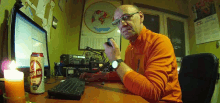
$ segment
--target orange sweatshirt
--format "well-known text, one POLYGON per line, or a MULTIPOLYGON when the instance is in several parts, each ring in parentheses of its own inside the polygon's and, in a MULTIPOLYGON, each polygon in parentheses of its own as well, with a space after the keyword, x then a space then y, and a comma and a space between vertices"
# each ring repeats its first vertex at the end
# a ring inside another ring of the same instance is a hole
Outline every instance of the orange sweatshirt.
MULTIPOLYGON (((149 30, 144 26, 140 34, 137 39, 133 42, 130 42, 130 45, 127 47, 125 55, 125 59, 124 61, 128 66, 134 70, 126 73, 123 78, 123 82, 125 87, 130 91, 133 93, 142 97, 151 103, 158 102, 171 102, 182 103, 182 96, 178 78, 176 58, 173 47, 170 40, 167 36, 160 34, 155 33, 149 30)), ((116 72, 111 72, 113 73, 109 73, 109 80, 120 80, 120 79, 116 72)))

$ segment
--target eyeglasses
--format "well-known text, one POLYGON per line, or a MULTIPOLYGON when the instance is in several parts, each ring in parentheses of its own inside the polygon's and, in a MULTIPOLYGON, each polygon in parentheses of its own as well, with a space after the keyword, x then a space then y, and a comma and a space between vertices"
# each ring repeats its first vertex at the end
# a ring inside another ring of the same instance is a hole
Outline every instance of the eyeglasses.
POLYGON ((134 14, 138 13, 140 12, 136 12, 136 13, 127 14, 123 14, 125 15, 123 16, 119 19, 114 20, 112 23, 112 25, 119 25, 121 20, 124 20, 125 21, 131 18, 134 14))

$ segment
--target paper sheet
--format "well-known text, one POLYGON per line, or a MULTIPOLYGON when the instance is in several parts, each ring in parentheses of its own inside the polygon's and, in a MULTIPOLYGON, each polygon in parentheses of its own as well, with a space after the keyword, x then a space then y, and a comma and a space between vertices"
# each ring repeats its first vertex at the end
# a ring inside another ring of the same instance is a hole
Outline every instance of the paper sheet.
POLYGON ((31 6, 35 11, 36 9, 36 17, 37 15, 40 19, 41 17, 42 22, 42 26, 47 32, 47 38, 49 43, 50 41, 50 31, 52 20, 53 9, 55 5, 55 3, 51 0, 39 0, 38 3, 37 9, 33 4, 33 3, 28 0, 23 0, 27 2, 24 3, 26 3, 30 6, 25 7, 27 6, 25 4, 23 8, 21 8, 22 12, 23 12, 27 15, 30 15, 30 17, 34 15, 33 14, 30 8, 31 6), (46 6, 49 3, 51 7, 50 8, 48 20, 47 18, 44 18, 46 6))
POLYGON ((21 11, 25 14, 30 18, 33 20, 33 14, 31 10, 30 6, 26 5, 23 3, 21 4, 24 5, 21 9, 20 7, 20 11, 21 11))
POLYGON ((26 0, 26 4, 27 2, 29 6, 30 5, 35 11, 36 9, 36 7, 28 0, 26 0))
POLYGON ((22 1, 23 8, 22 6, 19 10, 26 14, 26 10, 24 9, 28 6, 24 4, 26 3, 24 3, 22 1))
POLYGON ((51 39, 50 34, 50 27, 52 26, 48 25, 47 26, 47 30, 48 28, 47 33, 48 34, 47 37, 48 42, 50 42, 50 37, 51 39))
POLYGON ((198 21, 194 22, 195 29, 196 39, 196 44, 199 44, 208 42, 218 40, 220 40, 220 31, 218 18, 217 14, 213 14, 198 21))
POLYGON ((48 19, 44 18, 41 20, 43 21, 42 25, 43 27, 47 25, 47 20, 48 19))
POLYGON ((48 20, 48 25, 51 25, 52 21, 52 17, 53 11, 54 10, 50 9, 48 20))
POLYGON ((51 7, 49 13, 48 21, 46 22, 48 22, 46 26, 47 26, 47 35, 48 33, 47 37, 49 43, 50 41, 50 29, 52 21, 52 15, 53 17, 52 13, 53 15, 53 9, 55 5, 55 4, 52 0, 50 3, 51 7))
POLYGON ((26 15, 32 19, 33 21, 33 14, 29 5, 28 7, 27 5, 26 10, 26 15))
POLYGON ((51 0, 50 4, 52 8, 53 9, 55 5, 56 4, 52 1, 51 0))
POLYGON ((50 3, 48 1, 50 0, 39 0, 38 3, 37 10, 36 11, 36 15, 42 19, 44 18, 45 10, 47 3, 50 3))

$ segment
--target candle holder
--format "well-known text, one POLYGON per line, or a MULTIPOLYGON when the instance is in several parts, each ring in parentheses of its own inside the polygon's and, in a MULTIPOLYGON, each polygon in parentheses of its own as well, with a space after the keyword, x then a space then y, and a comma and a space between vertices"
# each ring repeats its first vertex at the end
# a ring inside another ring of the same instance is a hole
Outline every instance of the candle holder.
POLYGON ((25 96, 23 97, 7 97, 5 92, 3 95, 4 101, 4 103, 33 103, 35 102, 30 102, 29 97, 29 96, 28 92, 25 92, 25 96))

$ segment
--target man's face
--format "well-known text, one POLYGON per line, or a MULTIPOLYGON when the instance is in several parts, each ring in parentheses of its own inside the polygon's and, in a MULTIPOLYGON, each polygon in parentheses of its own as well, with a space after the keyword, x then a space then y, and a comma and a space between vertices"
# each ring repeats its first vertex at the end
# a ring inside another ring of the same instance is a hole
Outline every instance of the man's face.
POLYGON ((136 13, 137 12, 138 12, 135 8, 129 7, 124 7, 120 8, 115 11, 114 20, 119 19, 124 16, 128 16, 129 19, 125 20, 120 20, 120 22, 118 26, 119 29, 124 38, 131 41, 135 40, 140 32, 140 30, 142 30, 141 26, 142 22, 140 17, 140 13, 136 13), (128 15, 133 13, 135 13, 137 14, 132 15, 128 15))

